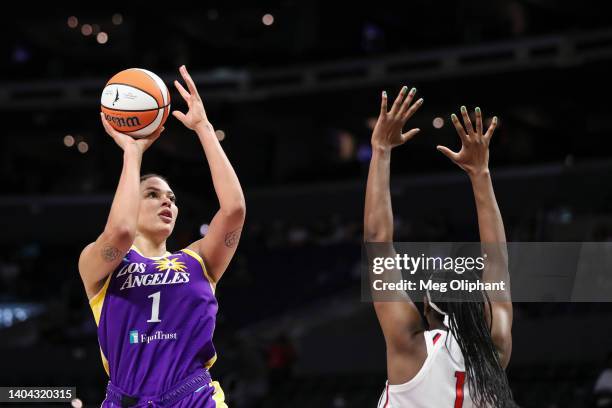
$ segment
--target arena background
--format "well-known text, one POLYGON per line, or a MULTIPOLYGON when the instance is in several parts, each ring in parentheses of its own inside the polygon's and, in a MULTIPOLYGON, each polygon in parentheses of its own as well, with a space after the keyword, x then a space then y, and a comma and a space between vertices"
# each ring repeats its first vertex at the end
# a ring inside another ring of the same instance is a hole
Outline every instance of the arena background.
MULTIPOLYGON (((34 7, 2 16, 0 107, 2 116, 0 226, 0 385, 75 385, 79 399, 74 406, 100 406, 106 380, 99 356, 95 326, 76 267, 79 251, 102 230, 120 171, 122 153, 99 125, 99 94, 111 75, 130 66, 151 69, 169 83, 178 76, 177 67, 185 63, 196 81, 209 116, 246 192, 247 220, 237 255, 217 288, 220 305, 215 342, 220 357, 211 373, 222 382, 230 407, 374 407, 386 380, 384 343, 371 304, 359 302, 359 263, 365 181, 370 152, 369 136, 378 111, 381 89, 393 94, 404 84, 417 87, 426 104, 409 124, 423 129, 416 139, 393 153, 392 177, 397 241, 478 241, 474 203, 467 177, 434 149, 436 144, 459 145, 448 119, 463 104, 501 118, 491 149, 492 174, 509 241, 612 241, 612 160, 610 82, 612 54, 612 23, 602 2, 558 2, 546 0, 375 3, 364 6, 318 1, 287 0, 244 5, 213 2, 148 9, 124 5, 86 9, 59 6, 46 10, 34 7)), ((606 406, 592 390, 600 374, 612 368, 612 307, 608 304, 531 303, 515 305, 514 344, 508 375, 518 403, 524 407, 547 408, 606 406)), ((171 117, 162 138, 144 155, 143 172, 154 171, 167 176, 177 196, 181 213, 169 247, 176 250, 202 234, 217 206, 208 170, 197 138, 171 117)), ((173 108, 185 108, 173 89, 173 108)))

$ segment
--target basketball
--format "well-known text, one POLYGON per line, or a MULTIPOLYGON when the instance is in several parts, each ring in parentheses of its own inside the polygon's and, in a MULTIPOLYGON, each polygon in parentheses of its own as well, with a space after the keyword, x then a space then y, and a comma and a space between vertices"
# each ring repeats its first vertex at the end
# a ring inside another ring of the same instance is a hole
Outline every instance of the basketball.
POLYGON ((102 93, 101 100, 101 109, 105 118, 113 128, 120 132, 127 134, 135 138, 147 137, 163 125, 167 118, 170 108, 170 94, 162 79, 151 71, 138 68, 131 68, 122 71, 113 76, 107 83, 102 93))

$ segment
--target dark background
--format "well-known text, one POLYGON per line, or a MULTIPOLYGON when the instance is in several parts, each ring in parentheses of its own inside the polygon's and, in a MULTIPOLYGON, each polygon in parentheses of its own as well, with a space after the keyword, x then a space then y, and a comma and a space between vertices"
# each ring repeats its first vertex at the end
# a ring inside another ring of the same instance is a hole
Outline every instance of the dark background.
MULTIPOLYGON (((225 135, 222 144, 238 174, 246 194, 248 215, 238 253, 217 289, 220 308, 215 339, 220 358, 212 369, 232 407, 363 407, 375 405, 386 380, 384 344, 371 304, 359 302, 359 263, 364 188, 370 154, 369 139, 383 88, 393 97, 402 85, 415 86, 426 103, 408 125, 422 130, 417 138, 394 152, 392 162, 396 241, 477 241, 475 210, 468 179, 434 148, 439 143, 455 148, 460 144, 448 117, 462 105, 482 107, 485 117, 500 116, 500 125, 491 145, 491 169, 509 241, 612 241, 612 127, 609 121, 612 26, 603 2, 558 2, 542 0, 460 1, 456 2, 416 1, 365 6, 317 1, 257 2, 257 6, 215 1, 177 7, 108 6, 85 10, 65 5, 47 9, 32 7, 4 15, 0 48, 1 173, 0 220, 0 385, 75 385, 83 406, 99 406, 106 381, 99 357, 94 323, 76 267, 79 251, 102 231, 121 167, 122 153, 98 123, 99 95, 107 80, 122 68, 141 67, 157 72, 169 86, 185 63, 198 86, 212 124, 225 135), (98 26, 87 37, 81 33, 84 23, 98 26), (272 26, 261 23, 265 13, 275 16, 272 26), (105 45, 97 42, 99 31, 109 35, 105 45), (75 29, 67 25, 70 15, 79 19, 75 29), (445 123, 438 130, 432 123, 439 116, 445 123), (67 147, 68 134, 76 143, 67 147)), ((594 403, 593 388, 610 352, 612 307, 607 304, 516 304, 513 355, 508 374, 518 403, 525 407, 589 407, 594 403)), ((163 136, 145 155, 142 169, 166 175, 179 200, 180 216, 168 248, 177 250, 200 236, 200 226, 209 222, 217 206, 205 158, 196 137, 170 116, 163 136)), ((178 94, 172 90, 173 108, 186 109, 178 94)))

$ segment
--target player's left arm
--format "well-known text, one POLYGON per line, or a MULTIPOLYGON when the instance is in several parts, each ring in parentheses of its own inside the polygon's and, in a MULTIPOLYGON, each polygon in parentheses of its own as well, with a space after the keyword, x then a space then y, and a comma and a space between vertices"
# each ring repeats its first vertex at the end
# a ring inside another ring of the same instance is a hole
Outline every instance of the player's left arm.
POLYGON ((199 254, 205 261, 208 273, 216 283, 225 271, 235 253, 239 241, 245 218, 246 208, 243 192, 237 176, 232 166, 224 152, 217 138, 213 127, 208 119, 201 99, 192 79, 183 65, 179 70, 187 86, 187 91, 178 81, 174 81, 176 88, 186 102, 189 108, 186 114, 174 110, 172 114, 188 128, 195 131, 203 147, 211 172, 213 183, 220 207, 210 223, 208 231, 204 238, 192 243, 188 248, 199 254))
POLYGON ((461 150, 457 153, 443 146, 438 146, 438 149, 467 173, 471 182, 476 204, 481 244, 484 252, 487 256, 483 277, 484 282, 498 282, 503 280, 506 284, 506 289, 502 292, 491 293, 491 310, 485 306, 485 316, 491 328, 491 336, 500 356, 500 362, 504 368, 508 365, 512 349, 512 334, 513 310, 510 289, 510 283, 508 271, 508 259, 505 230, 502 218, 494 192, 489 167, 489 144, 498 122, 497 117, 493 118, 486 132, 483 128, 482 113, 478 107, 475 111, 476 127, 473 126, 466 108, 462 106, 461 110, 464 126, 453 113, 452 120, 462 142, 461 150))
MULTIPOLYGON (((413 103, 413 99, 416 91, 413 87, 409 94, 404 86, 396 98, 390 111, 387 108, 387 94, 383 93, 379 117, 372 135, 372 155, 367 181, 364 214, 364 242, 371 244, 366 247, 370 260, 378 257, 392 258, 396 255, 393 246, 393 215, 390 188, 390 166, 392 149, 403 144, 413 138, 419 131, 418 127, 405 133, 401 132, 408 119, 419 109, 423 102, 422 98, 413 103)), ((406 354, 411 355, 419 333, 422 332, 422 320, 418 310, 413 301, 402 291, 395 301, 380 301, 373 299, 374 307, 387 345, 388 375, 393 382, 395 378, 405 378, 408 359, 402 357, 406 354)), ((401 280, 401 271, 395 270, 389 273, 391 280, 401 280)))

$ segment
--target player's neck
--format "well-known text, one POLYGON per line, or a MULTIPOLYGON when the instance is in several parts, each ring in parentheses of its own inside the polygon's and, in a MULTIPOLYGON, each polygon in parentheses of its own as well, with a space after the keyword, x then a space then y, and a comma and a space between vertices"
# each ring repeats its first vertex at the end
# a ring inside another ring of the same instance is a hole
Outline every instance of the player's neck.
POLYGON ((135 239, 133 244, 143 256, 148 257, 158 257, 166 255, 166 240, 157 242, 146 237, 146 236, 138 234, 135 239))
POLYGON ((429 329, 432 330, 445 330, 449 329, 444 325, 444 322, 437 319, 432 319, 430 322, 429 329))

